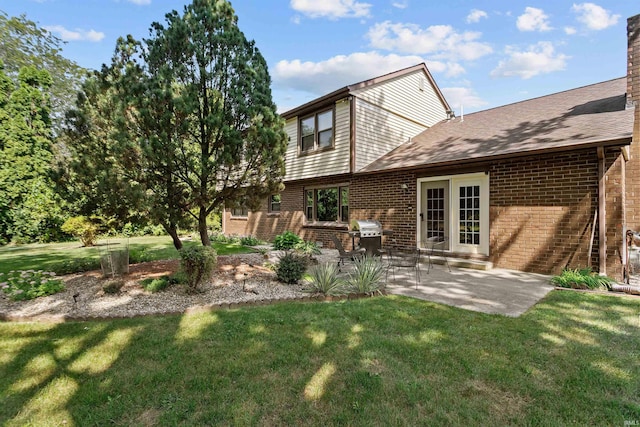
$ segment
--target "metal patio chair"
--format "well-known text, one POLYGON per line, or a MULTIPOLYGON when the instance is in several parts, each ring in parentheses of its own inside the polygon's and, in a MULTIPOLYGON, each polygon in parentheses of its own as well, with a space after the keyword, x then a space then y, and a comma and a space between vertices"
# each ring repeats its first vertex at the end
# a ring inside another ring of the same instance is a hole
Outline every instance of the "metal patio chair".
POLYGON ((428 269, 427 273, 429 273, 431 268, 433 264, 432 257, 438 257, 444 259, 450 273, 451 269, 446 254, 446 250, 448 242, 448 237, 444 236, 435 236, 424 239, 424 245, 428 259, 428 269))
POLYGON ((335 247, 339 251, 338 260, 338 270, 340 271, 342 266, 344 265, 345 261, 352 262, 356 258, 364 256, 366 252, 366 248, 360 248, 349 251, 345 250, 340 239, 336 235, 332 234, 331 238, 335 247))
POLYGON ((409 268, 414 270, 415 274, 415 278, 416 290, 420 282, 420 250, 417 248, 386 248, 385 251, 388 261, 387 278, 388 282, 388 275, 390 270, 394 281, 396 279, 395 274, 396 268, 409 268))

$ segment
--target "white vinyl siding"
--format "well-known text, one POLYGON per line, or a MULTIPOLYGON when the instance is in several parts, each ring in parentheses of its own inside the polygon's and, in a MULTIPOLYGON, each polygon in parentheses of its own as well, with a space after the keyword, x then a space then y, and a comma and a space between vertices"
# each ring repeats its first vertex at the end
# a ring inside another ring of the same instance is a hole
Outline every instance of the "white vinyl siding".
POLYGON ((402 144, 408 142, 410 138, 415 136, 428 128, 423 126, 369 103, 357 98, 356 103, 356 171, 360 170, 402 144))
POLYGON ((286 168, 285 181, 348 173, 350 162, 350 112, 349 103, 347 99, 336 102, 335 109, 334 148, 326 151, 299 155, 298 126, 298 116, 286 121, 285 130, 289 137, 288 145, 285 162, 286 168))
POLYGON ((417 123, 429 127, 447 118, 446 109, 423 71, 419 69, 413 73, 403 76, 369 87, 356 90, 352 92, 358 98, 379 106, 417 123))

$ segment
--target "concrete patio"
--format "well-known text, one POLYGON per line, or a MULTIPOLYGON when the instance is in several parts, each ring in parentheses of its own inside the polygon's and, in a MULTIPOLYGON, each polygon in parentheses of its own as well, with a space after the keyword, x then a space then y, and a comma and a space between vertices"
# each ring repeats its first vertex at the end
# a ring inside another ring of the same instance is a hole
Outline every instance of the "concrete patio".
POLYGON ((470 310, 486 313, 517 317, 525 312, 554 288, 550 283, 550 276, 503 269, 478 270, 454 267, 449 271, 446 265, 433 265, 427 274, 427 265, 422 264, 420 271, 420 283, 416 285, 415 270, 408 268, 395 268, 395 280, 393 275, 389 274, 387 289, 389 293, 427 300, 470 310))

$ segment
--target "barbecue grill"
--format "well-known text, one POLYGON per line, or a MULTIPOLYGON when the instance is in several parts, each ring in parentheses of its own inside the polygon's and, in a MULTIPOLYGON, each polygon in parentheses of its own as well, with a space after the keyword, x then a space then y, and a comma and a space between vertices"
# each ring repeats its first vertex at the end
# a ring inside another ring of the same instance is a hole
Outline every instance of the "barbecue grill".
POLYGON ((375 220, 353 220, 351 223, 352 229, 359 238, 360 247, 366 249, 367 255, 379 255, 382 244, 382 237, 384 233, 381 223, 375 220))

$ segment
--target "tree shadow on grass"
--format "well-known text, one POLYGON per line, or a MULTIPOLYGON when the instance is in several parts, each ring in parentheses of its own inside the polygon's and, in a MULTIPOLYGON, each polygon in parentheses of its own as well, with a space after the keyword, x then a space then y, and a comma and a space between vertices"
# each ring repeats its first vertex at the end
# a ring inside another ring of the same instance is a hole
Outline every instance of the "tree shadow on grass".
POLYGON ((0 424, 42 423, 80 425, 115 423, 120 425, 213 424, 342 424, 365 425, 429 423, 434 424, 556 424, 579 423, 611 424, 640 418, 637 358, 640 347, 640 301, 554 292, 528 313, 517 319, 470 312, 438 304, 398 297, 377 298, 326 303, 287 303, 186 315, 111 321, 57 324, 0 324, 2 353, 0 373, 3 406, 0 410, 0 424))

